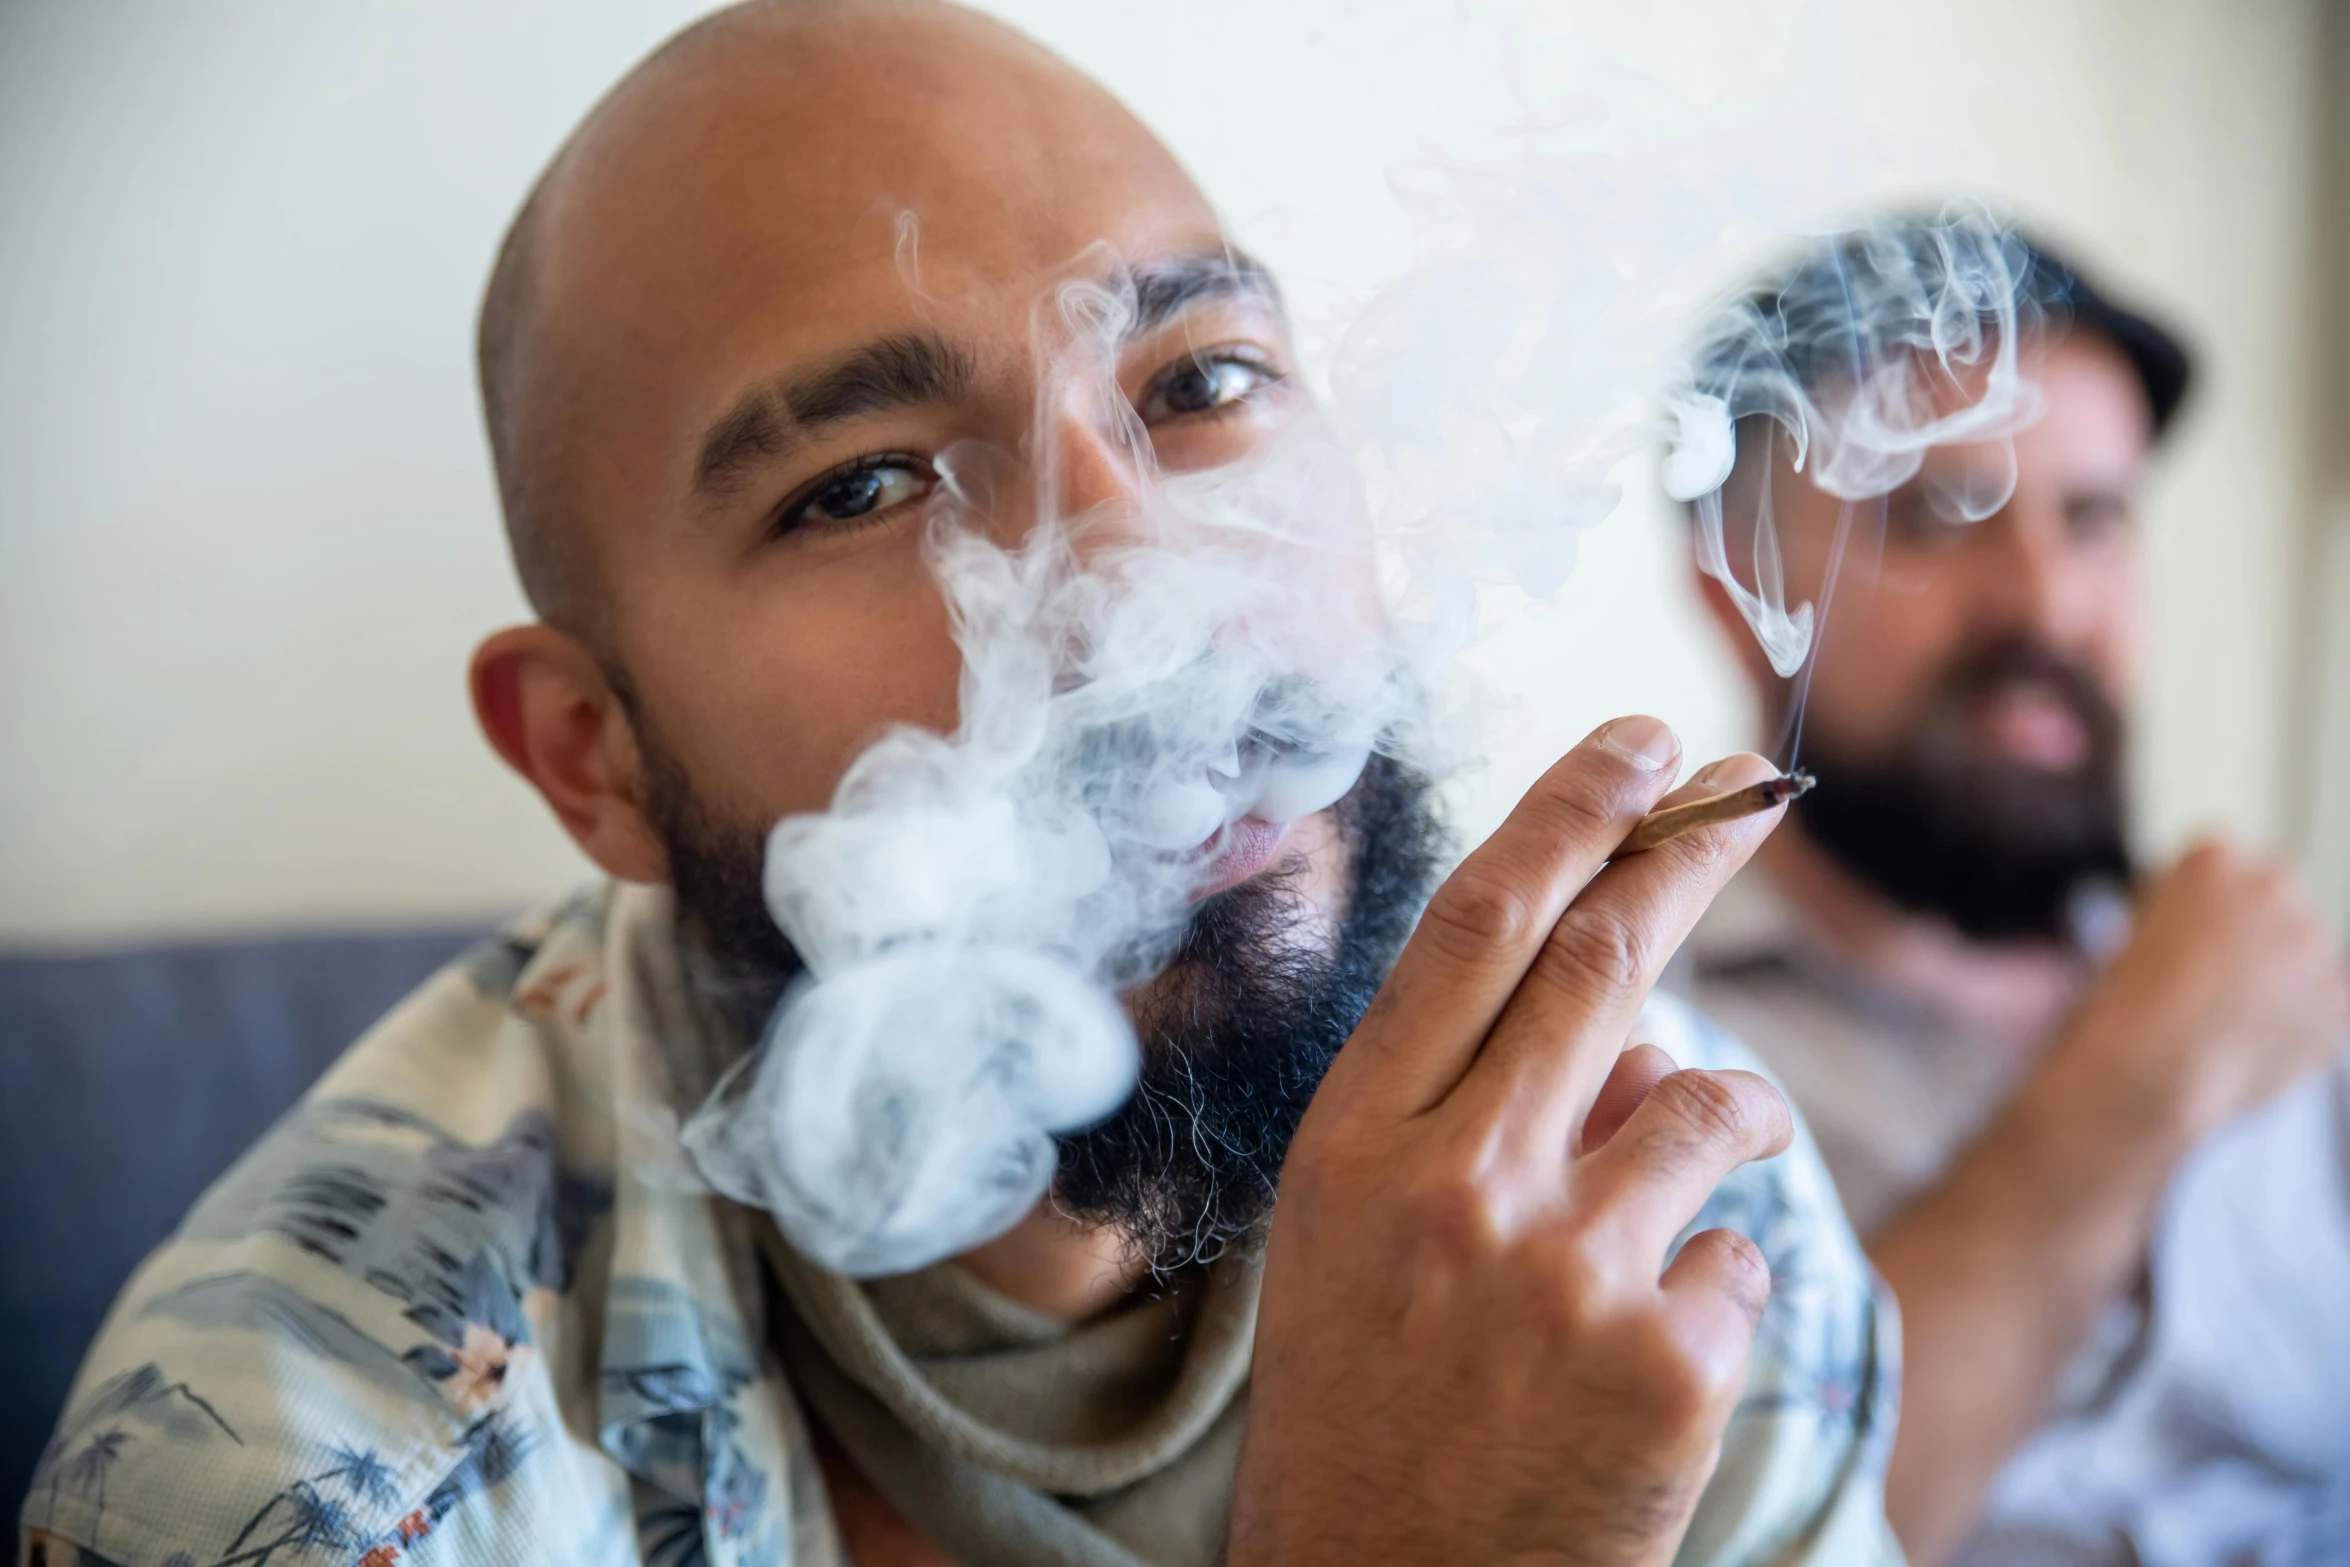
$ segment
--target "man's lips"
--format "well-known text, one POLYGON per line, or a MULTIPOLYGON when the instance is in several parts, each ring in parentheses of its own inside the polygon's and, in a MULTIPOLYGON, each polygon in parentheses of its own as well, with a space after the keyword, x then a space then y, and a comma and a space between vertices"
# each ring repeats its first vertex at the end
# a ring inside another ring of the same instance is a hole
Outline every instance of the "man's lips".
POLYGON ((1219 845, 1192 894, 1195 900, 1205 899, 1255 876, 1271 866, 1286 836, 1290 824, 1269 822, 1247 815, 1223 828, 1211 846, 1219 845))
POLYGON ((2035 683, 2021 683, 2002 690, 1980 703, 1974 719, 1982 739, 2008 759, 2049 773, 2074 773, 2087 762, 2092 740, 2080 716, 2057 694, 2035 683))

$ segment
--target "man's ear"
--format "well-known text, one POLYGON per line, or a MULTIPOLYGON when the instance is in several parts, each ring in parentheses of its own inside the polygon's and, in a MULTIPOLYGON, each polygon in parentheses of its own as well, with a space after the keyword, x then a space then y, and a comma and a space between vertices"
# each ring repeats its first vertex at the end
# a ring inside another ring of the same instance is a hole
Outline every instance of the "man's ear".
POLYGON ((632 724, 594 656, 577 640, 542 623, 508 628, 491 636, 475 652, 468 675, 475 714, 491 745, 509 766, 535 787, 582 850, 604 871, 624 881, 665 882, 669 873, 666 852, 642 809, 641 758, 632 724))

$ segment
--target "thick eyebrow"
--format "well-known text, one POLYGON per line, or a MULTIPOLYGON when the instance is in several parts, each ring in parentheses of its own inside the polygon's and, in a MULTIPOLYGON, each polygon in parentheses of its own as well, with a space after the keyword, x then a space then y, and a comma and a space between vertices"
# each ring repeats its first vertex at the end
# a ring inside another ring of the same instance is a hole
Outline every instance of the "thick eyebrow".
POLYGON ((967 391, 977 372, 969 352, 933 332, 898 334, 864 344, 807 373, 753 389, 710 426, 703 439, 694 467, 694 490, 707 497, 722 498, 737 486, 747 471, 828 426, 871 413, 952 400, 967 391))
MULTIPOLYGON (((748 473, 831 425, 872 413, 948 401, 964 394, 977 377, 972 354, 934 331, 890 335, 860 346, 807 373, 754 388, 706 430, 694 465, 693 490, 706 499, 723 499, 737 489, 748 473)), ((1145 264, 1126 274, 1135 299, 1134 335, 1157 330, 1189 307, 1208 299, 1249 297, 1280 311, 1280 293, 1269 270, 1246 253, 1222 248, 1145 264)))
POLYGON ((1208 298, 1251 297, 1279 312, 1282 307, 1279 289, 1270 271, 1262 263, 1238 250, 1220 249, 1135 267, 1128 276, 1135 294, 1136 320, 1132 330, 1138 334, 1156 330, 1192 305, 1208 298))

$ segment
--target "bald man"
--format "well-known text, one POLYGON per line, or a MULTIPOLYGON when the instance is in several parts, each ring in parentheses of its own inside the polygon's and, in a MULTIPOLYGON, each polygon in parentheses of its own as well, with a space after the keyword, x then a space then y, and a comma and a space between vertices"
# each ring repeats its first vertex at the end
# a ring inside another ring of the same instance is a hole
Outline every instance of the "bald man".
MULTIPOLYGON (((436 979, 379 1025, 216 1187, 132 1281, 89 1357, 26 1504, 24 1560, 39 1567, 292 1563, 1176 1564, 1890 1562, 1879 1487, 1896 1382, 1891 1324, 1810 1145, 1734 1044, 1682 1011, 1640 1012, 1661 963, 1772 821, 1734 823, 1602 869, 1633 821, 1669 795, 1681 748, 1656 719, 1619 719, 1573 749, 1430 899, 1437 844, 1422 786, 1380 762, 1335 807, 1277 824, 1275 849, 1199 904, 1173 969, 1129 998, 1145 1043, 1142 1090, 1105 1124, 1063 1138, 1053 1198, 1003 1237, 918 1274, 858 1282, 797 1254, 766 1214, 711 1196, 680 1157, 674 1127, 755 1037, 800 964, 759 895, 766 827, 827 805, 848 763, 889 722, 952 728, 960 659, 915 523, 950 442, 984 441, 1073 512, 1127 491, 1137 460, 1082 398, 1040 402, 1034 307, 1075 269, 1135 299, 1110 370, 1159 469, 1210 470, 1259 452, 1303 407, 1277 297, 1164 147, 1096 86, 1002 26, 937 4, 799 5, 725 12, 672 41, 598 106, 533 192, 497 264, 482 317, 482 391, 516 564, 539 619, 482 645, 471 687, 487 737, 612 880, 533 918, 436 979)), ((1699 774, 1700 793, 1764 775, 1747 756, 1699 774)))

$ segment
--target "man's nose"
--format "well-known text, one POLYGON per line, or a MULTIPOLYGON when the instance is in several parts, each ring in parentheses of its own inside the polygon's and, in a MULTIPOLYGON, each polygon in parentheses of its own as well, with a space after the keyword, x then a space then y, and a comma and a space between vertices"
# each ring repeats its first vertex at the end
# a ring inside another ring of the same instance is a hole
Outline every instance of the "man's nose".
POLYGON ((2070 646, 2088 630, 2095 598, 2079 553, 2072 545, 2061 519, 2047 506, 2020 498, 1977 526, 1984 529, 1979 565, 1984 616, 1999 633, 2022 633, 2053 646, 2070 646))
POLYGON ((1111 517, 1138 511, 1153 463, 1146 433, 1124 403, 1089 391, 1069 396, 1039 421, 1032 482, 1038 486, 1039 511, 1067 519, 1096 513, 1111 517))

